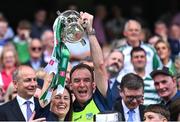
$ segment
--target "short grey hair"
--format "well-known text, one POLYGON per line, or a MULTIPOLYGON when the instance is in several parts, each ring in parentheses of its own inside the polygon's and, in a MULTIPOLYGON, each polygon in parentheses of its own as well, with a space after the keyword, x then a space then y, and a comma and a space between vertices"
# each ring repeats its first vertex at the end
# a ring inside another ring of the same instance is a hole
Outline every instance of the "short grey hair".
POLYGON ((43 41, 44 40, 47 38, 46 35, 46 33, 49 33, 47 32, 52 33, 53 33, 53 31, 49 29, 48 29, 44 31, 43 32, 40 39, 43 41))
POLYGON ((17 68, 13 73, 13 81, 17 81, 18 80, 19 70, 17 68))
POLYGON ((141 30, 142 28, 140 22, 138 22, 138 21, 134 19, 131 19, 127 21, 124 26, 124 31, 127 31, 128 29, 129 23, 133 22, 137 24, 137 26, 138 24, 141 30))
POLYGON ((13 81, 18 81, 20 77, 20 75, 23 71, 24 66, 25 67, 27 67, 32 68, 30 66, 24 65, 20 65, 13 73, 13 81))

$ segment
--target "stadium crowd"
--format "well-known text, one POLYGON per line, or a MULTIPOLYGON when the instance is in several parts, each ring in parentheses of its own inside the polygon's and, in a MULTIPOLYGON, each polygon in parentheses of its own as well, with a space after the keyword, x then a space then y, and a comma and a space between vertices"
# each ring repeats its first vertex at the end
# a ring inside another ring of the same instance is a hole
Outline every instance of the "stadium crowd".
MULTIPOLYGON (((70 59, 66 75, 66 85, 63 94, 57 94, 57 90, 53 91, 50 103, 43 102, 40 97, 45 91, 51 83, 53 75, 46 73, 42 70, 50 61, 54 46, 54 33, 51 25, 46 24, 47 15, 47 11, 42 9, 38 10, 34 16, 34 21, 24 20, 19 21, 17 28, 14 31, 3 14, 0 14, 0 101, 0 121, 30 121, 34 122, 41 121, 81 121, 93 122, 101 114, 105 117, 113 113, 118 112, 119 117, 118 121, 136 122, 143 121, 147 122, 152 121, 164 122, 171 121, 180 121, 180 19, 180 14, 174 15, 168 22, 160 18, 155 22, 153 31, 146 26, 148 23, 140 17, 128 18, 123 17, 121 9, 117 6, 112 6, 111 17, 106 20, 107 14, 105 5, 98 5, 95 9, 94 15, 84 12, 80 14, 82 20, 87 19, 86 35, 84 38, 87 44, 83 45, 79 42, 75 44, 67 42, 65 43, 70 52, 70 59)), ((78 10, 76 6, 70 6, 68 9, 78 10)))

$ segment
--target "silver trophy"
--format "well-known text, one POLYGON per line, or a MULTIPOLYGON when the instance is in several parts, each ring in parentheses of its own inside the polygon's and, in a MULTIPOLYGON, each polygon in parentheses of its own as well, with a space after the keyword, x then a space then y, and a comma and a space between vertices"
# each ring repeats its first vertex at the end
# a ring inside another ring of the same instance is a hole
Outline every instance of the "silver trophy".
POLYGON ((85 40, 83 38, 85 34, 85 30, 84 29, 85 27, 80 24, 78 20, 79 20, 80 16, 80 14, 76 11, 72 10, 69 10, 65 11, 61 13, 58 11, 57 13, 59 16, 64 27, 63 27, 61 36, 63 40, 63 42, 67 42, 66 41, 71 43, 75 43, 80 42, 83 44, 81 45, 85 45, 85 40))

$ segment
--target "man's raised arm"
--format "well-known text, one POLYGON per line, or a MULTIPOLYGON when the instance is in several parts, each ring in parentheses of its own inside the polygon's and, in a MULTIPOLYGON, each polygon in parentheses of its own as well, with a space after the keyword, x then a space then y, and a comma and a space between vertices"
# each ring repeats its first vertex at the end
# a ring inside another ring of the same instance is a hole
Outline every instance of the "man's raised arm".
POLYGON ((93 60, 95 75, 95 82, 97 86, 97 87, 103 96, 105 97, 106 95, 107 90, 108 86, 108 79, 105 67, 103 55, 102 50, 98 42, 94 32, 96 32, 93 29, 92 25, 93 21, 93 16, 85 12, 86 13, 81 12, 80 14, 82 22, 82 23, 86 23, 86 27, 87 35, 89 39, 90 43, 90 47, 91 55, 93 60))

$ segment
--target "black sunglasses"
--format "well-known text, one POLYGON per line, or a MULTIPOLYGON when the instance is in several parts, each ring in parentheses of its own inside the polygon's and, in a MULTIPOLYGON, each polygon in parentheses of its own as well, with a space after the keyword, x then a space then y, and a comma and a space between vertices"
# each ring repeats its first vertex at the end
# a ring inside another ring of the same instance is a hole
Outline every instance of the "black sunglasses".
POLYGON ((43 49, 40 47, 31 47, 31 50, 34 51, 41 51, 43 49))

